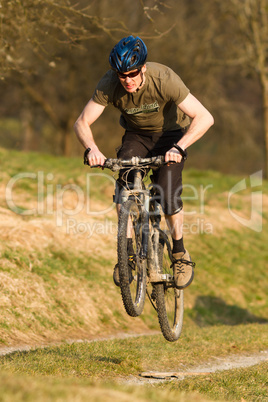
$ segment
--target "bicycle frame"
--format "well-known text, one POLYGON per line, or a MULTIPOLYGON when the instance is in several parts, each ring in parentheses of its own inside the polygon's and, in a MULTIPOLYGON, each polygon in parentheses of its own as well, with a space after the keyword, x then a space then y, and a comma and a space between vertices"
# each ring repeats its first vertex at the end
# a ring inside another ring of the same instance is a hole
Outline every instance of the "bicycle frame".
POLYGON ((150 231, 149 221, 151 216, 155 211, 150 210, 150 192, 148 188, 144 190, 142 187, 142 176, 141 172, 138 168, 134 173, 134 183, 132 190, 123 190, 122 195, 122 201, 133 198, 139 201, 139 207, 143 216, 142 241, 142 247, 140 251, 140 257, 142 260, 147 259, 148 273, 150 282, 162 282, 164 281, 173 285, 174 281, 172 275, 162 274, 160 271, 160 266, 158 258, 158 249, 160 233, 164 240, 168 246, 168 250, 171 260, 172 258, 172 254, 167 235, 159 228, 160 219, 151 219, 152 223, 152 230, 150 231))
POLYGON ((134 171, 134 176, 133 189, 129 190, 124 189, 122 192, 122 202, 132 198, 135 200, 138 200, 138 204, 141 211, 142 217, 142 247, 140 253, 140 258, 143 260, 147 258, 148 250, 149 223, 149 206, 150 194, 148 189, 142 190, 142 176, 141 171, 138 169, 134 171))
MULTIPOLYGON (((154 166, 158 167, 164 164, 164 156, 156 156, 158 157, 146 158, 134 157, 130 160, 107 159, 105 163, 105 167, 110 169, 113 171, 117 171, 121 169, 125 166, 132 166, 134 169, 134 174, 133 189, 124 189, 121 194, 122 204, 129 199, 138 200, 138 205, 141 211, 143 223, 142 234, 142 247, 140 251, 140 258, 143 260, 147 259, 150 282, 160 282, 173 283, 172 277, 160 273, 160 265, 158 259, 158 246, 160 233, 167 246, 170 259, 172 262, 172 254, 170 245, 166 234, 161 230, 159 226, 161 218, 153 222, 152 218, 152 229, 151 233, 149 224, 150 218, 150 214, 155 212, 152 207, 153 211, 150 211, 150 191, 148 188, 144 189, 142 185, 143 181, 141 170, 139 168, 139 163, 150 163, 154 160, 154 166)), ((94 167, 104 167, 100 165, 91 166, 94 167)), ((84 161, 85 164, 88 164, 88 161, 84 161)))

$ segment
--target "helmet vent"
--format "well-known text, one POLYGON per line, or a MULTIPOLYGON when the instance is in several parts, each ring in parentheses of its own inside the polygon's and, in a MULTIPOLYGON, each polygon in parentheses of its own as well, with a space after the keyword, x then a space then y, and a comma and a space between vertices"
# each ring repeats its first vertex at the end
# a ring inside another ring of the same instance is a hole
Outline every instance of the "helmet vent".
POLYGON ((121 72, 125 72, 142 67, 145 64, 147 56, 147 50, 146 46, 142 40, 138 37, 134 38, 133 36, 128 36, 130 37, 124 38, 112 49, 109 60, 111 67, 115 70, 121 72))

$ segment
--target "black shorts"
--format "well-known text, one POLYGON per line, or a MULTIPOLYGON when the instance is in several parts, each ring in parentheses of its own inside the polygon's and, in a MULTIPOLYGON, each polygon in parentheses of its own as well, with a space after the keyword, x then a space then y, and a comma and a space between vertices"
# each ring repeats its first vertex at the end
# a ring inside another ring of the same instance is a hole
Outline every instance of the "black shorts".
MULTIPOLYGON (((188 129, 182 129, 182 130, 160 133, 138 133, 127 131, 126 132, 122 139, 122 144, 117 153, 117 157, 123 159, 128 159, 134 156, 149 157, 160 155, 164 155, 173 146, 174 142, 178 142, 183 136, 188 129)), ((156 170, 153 170, 153 176, 152 181, 157 193, 157 198, 161 204, 163 210, 165 214, 170 215, 176 214, 182 209, 183 205, 181 198, 182 188, 182 172, 184 165, 184 160, 181 163, 173 164, 169 166, 165 165, 156 170)), ((128 184, 133 182, 133 176, 130 171, 126 178, 125 170, 121 170, 117 182, 117 189, 115 197, 115 202, 120 204, 120 190, 128 184)))

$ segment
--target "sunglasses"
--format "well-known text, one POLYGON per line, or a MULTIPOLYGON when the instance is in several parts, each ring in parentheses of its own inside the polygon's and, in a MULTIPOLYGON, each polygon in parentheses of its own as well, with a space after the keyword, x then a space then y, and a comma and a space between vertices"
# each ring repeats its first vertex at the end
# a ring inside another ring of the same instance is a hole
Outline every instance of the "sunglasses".
POLYGON ((132 78, 136 77, 140 72, 141 71, 139 68, 138 70, 131 72, 127 74, 122 73, 118 72, 117 73, 118 77, 122 79, 126 79, 127 77, 132 78))

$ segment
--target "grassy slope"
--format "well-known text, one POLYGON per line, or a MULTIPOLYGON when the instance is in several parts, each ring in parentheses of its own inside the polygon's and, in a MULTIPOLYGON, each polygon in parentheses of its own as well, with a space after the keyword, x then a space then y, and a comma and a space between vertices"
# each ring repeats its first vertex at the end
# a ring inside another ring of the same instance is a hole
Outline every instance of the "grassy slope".
MULTIPOLYGON (((0 266, 1 308, 0 335, 3 345, 29 344, 81 337, 87 338, 124 331, 141 333, 158 327, 156 314, 147 301, 144 314, 140 318, 130 319, 123 310, 119 292, 113 285, 111 277, 112 268, 116 258, 115 251, 116 243, 115 238, 116 218, 114 210, 103 214, 88 215, 84 208, 75 215, 63 216, 61 227, 56 225, 62 215, 55 194, 60 195, 60 189, 66 189, 62 204, 67 212, 78 205, 76 193, 70 189, 70 184, 85 190, 87 182, 87 172, 78 159, 57 158, 45 155, 19 153, 0 150, 1 169, 0 182, 1 246, 0 266), (6 185, 13 176, 24 172, 39 173, 39 178, 45 178, 38 187, 36 179, 20 179, 13 187, 13 198, 19 212, 44 206, 44 213, 27 216, 18 215, 7 208, 5 197, 6 185), (68 234, 68 219, 74 219, 68 234), (41 189, 45 193, 42 200, 41 189)), ((186 244, 198 266, 194 283, 185 293, 186 312, 184 329, 181 341, 173 345, 166 344, 161 335, 155 338, 145 338, 140 349, 140 341, 133 341, 132 350, 128 342, 99 354, 100 361, 106 362, 105 367, 98 367, 100 375, 110 370, 106 360, 107 353, 114 357, 125 350, 121 363, 112 365, 112 371, 118 374, 118 367, 127 367, 123 375, 136 374, 140 370, 147 370, 158 365, 158 370, 178 368, 178 357, 181 367, 218 356, 234 353, 259 351, 267 347, 266 326, 268 314, 267 294, 267 247, 268 235, 265 225, 267 221, 267 182, 263 183, 263 231, 258 233, 242 226, 228 213, 228 194, 231 188, 243 178, 224 176, 216 172, 185 171, 185 207, 187 228, 186 244), (133 364, 129 366, 129 358, 138 347, 143 355, 135 356, 133 364), (152 361, 145 359, 145 355, 152 356, 152 361)), ((100 211, 110 206, 113 187, 107 176, 90 177, 91 210, 100 211)), ((58 371, 50 373, 43 369, 43 363, 37 368, 25 354, 30 367, 28 372, 26 363, 20 364, 20 357, 3 361, 3 365, 12 371, 36 373, 40 375, 57 375, 61 372, 62 363, 57 363, 58 371)), ((250 191, 245 190, 235 197, 231 204, 234 212, 245 217, 249 217, 250 191)), ((199 389, 218 399, 220 394, 211 392, 201 384, 199 389)), ((185 390, 195 389, 193 385, 185 383, 185 390)), ((223 386, 215 380, 215 389, 223 386)), ((85 376, 93 375, 86 367, 85 376)), ((173 400, 172 389, 167 400, 173 400)), ((66 359, 73 361, 72 353, 66 359)), ((58 388, 64 388, 63 383, 59 383, 58 388)), ((67 370, 66 377, 73 375, 67 370)), ((69 384, 70 392, 74 384, 69 384)))

